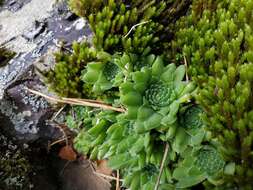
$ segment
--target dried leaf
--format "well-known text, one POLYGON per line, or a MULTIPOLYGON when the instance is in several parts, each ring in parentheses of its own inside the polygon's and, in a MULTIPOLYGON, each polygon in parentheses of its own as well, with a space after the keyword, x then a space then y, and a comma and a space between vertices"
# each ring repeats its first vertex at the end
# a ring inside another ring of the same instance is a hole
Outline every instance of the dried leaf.
POLYGON ((67 145, 63 147, 62 147, 58 155, 59 155, 60 158, 67 160, 72 161, 76 160, 77 156, 77 155, 71 146, 67 145))
POLYGON ((112 169, 108 167, 108 161, 106 160, 98 160, 97 163, 97 170, 95 170, 99 173, 110 176, 112 173, 112 169))

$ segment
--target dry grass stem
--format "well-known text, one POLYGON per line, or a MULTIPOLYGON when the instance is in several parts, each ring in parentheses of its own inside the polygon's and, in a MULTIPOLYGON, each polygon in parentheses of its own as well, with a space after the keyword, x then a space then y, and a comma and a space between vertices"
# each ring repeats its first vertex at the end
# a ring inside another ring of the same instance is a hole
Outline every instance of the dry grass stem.
POLYGON ((101 177, 102 177, 112 180, 116 180, 117 182, 117 180, 121 182, 123 182, 123 179, 118 179, 115 177, 106 175, 101 173, 95 172, 94 171, 95 174, 101 177))
POLYGON ((67 138, 64 138, 57 140, 53 142, 50 144, 49 143, 49 147, 50 147, 56 144, 60 143, 64 141, 67 141, 67 138))
POLYGON ((100 108, 102 109, 115 111, 118 112, 125 112, 125 109, 121 108, 117 108, 110 105, 104 103, 100 101, 93 100, 81 99, 70 98, 58 97, 49 96, 42 93, 38 91, 26 88, 26 90, 27 90, 32 93, 39 96, 44 97, 44 98, 57 103, 61 103, 73 105, 77 105, 84 106, 100 108))
POLYGON ((139 23, 132 26, 130 30, 128 32, 123 38, 126 38, 132 31, 133 30, 138 26, 145 24, 151 21, 145 21, 140 23, 139 23))
POLYGON ((67 105, 65 105, 61 107, 53 116, 50 120, 50 121, 54 121, 64 109, 66 106, 67 105))
POLYGON ((184 63, 186 70, 186 81, 188 82, 189 81, 188 72, 188 67, 186 57, 184 55, 184 63))
POLYGON ((156 184, 154 190, 158 190, 160 181, 164 166, 168 153, 169 148, 169 144, 167 143, 166 143, 165 149, 162 161, 160 167, 159 173, 156 184))
POLYGON ((116 190, 120 190, 120 185, 119 176, 120 178, 119 174, 119 170, 117 170, 117 174, 116 178, 117 176, 116 185, 116 190))

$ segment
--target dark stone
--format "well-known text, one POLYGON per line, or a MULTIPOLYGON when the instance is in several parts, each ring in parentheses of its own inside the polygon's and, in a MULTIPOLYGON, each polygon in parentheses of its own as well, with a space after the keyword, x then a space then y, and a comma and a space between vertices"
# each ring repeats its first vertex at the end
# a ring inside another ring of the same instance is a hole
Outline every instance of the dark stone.
POLYGON ((19 81, 9 87, 6 92, 3 100, 0 101, 0 128, 7 131, 10 136, 14 136, 16 139, 26 143, 41 139, 46 142, 55 140, 62 136, 62 133, 59 128, 57 128, 46 122, 51 118, 53 114, 53 110, 45 99, 31 93, 26 90, 26 88, 31 88, 40 90, 45 88, 40 82, 36 76, 31 73, 30 75, 31 79, 27 78, 19 81))
POLYGON ((79 17, 77 15, 71 12, 69 12, 65 15, 64 19, 69 21, 73 21, 77 19, 79 17))
POLYGON ((73 162, 67 163, 67 161, 62 160, 58 160, 54 165, 58 167, 55 169, 61 173, 59 173, 61 185, 61 190, 91 190, 110 190, 111 185, 110 184, 110 183, 94 173, 94 170, 92 165, 90 161, 86 160, 78 160, 73 162))
POLYGON ((16 0, 12 0, 8 2, 8 6, 12 6, 18 2, 16 0))
POLYGON ((27 39, 28 40, 33 40, 37 37, 45 30, 46 26, 46 22, 41 22, 37 21, 34 23, 34 27, 29 31, 23 34, 23 37, 27 39))
POLYGON ((14 1, 12 3, 8 8, 10 11, 15 12, 17 11, 23 7, 23 3, 14 1))
POLYGON ((64 1, 60 2, 56 5, 57 14, 59 15, 62 15, 67 13, 69 11, 68 6, 64 1))

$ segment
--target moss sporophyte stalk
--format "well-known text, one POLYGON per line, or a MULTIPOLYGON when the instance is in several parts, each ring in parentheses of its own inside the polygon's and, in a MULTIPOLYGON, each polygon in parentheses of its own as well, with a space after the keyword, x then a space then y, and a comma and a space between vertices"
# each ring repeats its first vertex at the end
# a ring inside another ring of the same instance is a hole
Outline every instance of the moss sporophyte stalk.
POLYGON ((110 167, 120 170, 120 176, 124 179, 123 186, 135 190, 153 190, 158 180, 159 189, 169 190, 182 189, 191 189, 200 184, 206 189, 236 189, 251 190, 253 173, 252 163, 253 122, 252 99, 253 61, 252 16, 253 0, 211 0, 175 1, 171 0, 133 1, 69 0, 70 7, 78 14, 88 19, 93 32, 93 44, 83 43, 73 43, 73 54, 61 53, 56 55, 57 63, 54 70, 47 74, 51 87, 62 96, 75 97, 82 97, 101 101, 116 107, 123 107, 125 112, 106 111, 98 108, 74 107, 74 114, 67 116, 67 125, 78 133, 74 143, 77 150, 93 159, 108 159, 110 167), (165 147, 170 147, 162 169, 160 169, 165 147))

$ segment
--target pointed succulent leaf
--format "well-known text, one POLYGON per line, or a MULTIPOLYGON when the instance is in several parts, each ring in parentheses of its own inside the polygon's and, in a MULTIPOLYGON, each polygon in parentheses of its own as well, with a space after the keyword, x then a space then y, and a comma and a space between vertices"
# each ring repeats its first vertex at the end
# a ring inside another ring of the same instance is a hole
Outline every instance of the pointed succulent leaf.
POLYGON ((175 64, 171 64, 167 65, 164 69, 164 72, 162 73, 161 78, 163 81, 168 82, 168 83, 173 82, 174 78, 174 73, 176 69, 176 68, 175 64))
POLYGON ((184 151, 187 147, 189 144, 190 138, 188 134, 187 134, 183 128, 179 127, 176 132, 175 137, 173 141, 172 148, 175 152, 180 153, 184 151))
POLYGON ((176 183, 176 188, 180 188, 179 189, 191 187, 200 183, 206 179, 204 175, 201 175, 197 176, 188 176, 183 179, 182 179, 176 183))
POLYGON ((235 171, 235 167, 236 167, 234 162, 231 162, 227 164, 224 169, 224 173, 227 175, 234 175, 235 171))
POLYGON ((119 169, 123 168, 131 163, 133 160, 130 155, 126 153, 121 153, 123 154, 120 154, 110 157, 108 164, 108 166, 112 168, 113 169, 119 169))
POLYGON ((179 83, 184 79, 185 75, 185 66, 184 65, 180 65, 179 68, 178 66, 174 73, 175 79, 174 80, 175 84, 178 84, 179 83))
POLYGON ((129 106, 137 106, 142 104, 142 97, 140 93, 133 91, 131 92, 130 90, 130 92, 126 94, 126 95, 121 98, 122 103, 129 106))
POLYGON ((157 77, 161 77, 160 76, 163 72, 164 66, 162 58, 158 56, 155 60, 152 66, 152 75, 157 77))

